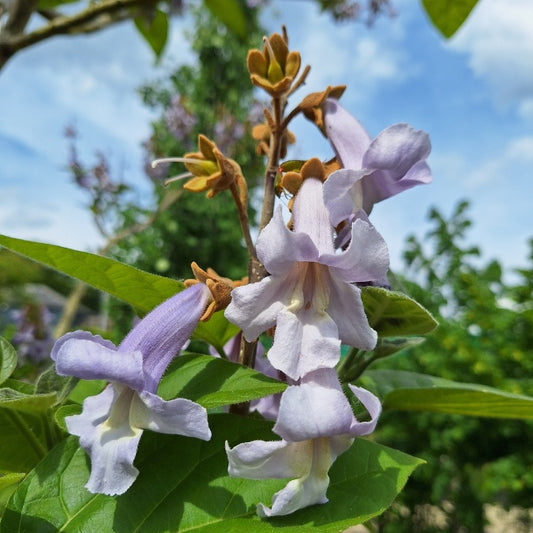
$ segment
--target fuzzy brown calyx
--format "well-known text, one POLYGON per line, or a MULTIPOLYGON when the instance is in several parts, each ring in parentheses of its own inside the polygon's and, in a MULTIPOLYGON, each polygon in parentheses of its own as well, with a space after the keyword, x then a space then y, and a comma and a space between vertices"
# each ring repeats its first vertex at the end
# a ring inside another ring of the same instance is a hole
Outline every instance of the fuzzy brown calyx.
POLYGON ((225 309, 231 301, 231 292, 235 287, 243 285, 247 283, 247 278, 238 281, 234 281, 228 278, 221 277, 211 268, 204 270, 200 268, 196 262, 192 262, 191 269, 195 278, 185 280, 185 287, 189 287, 198 283, 204 283, 210 290, 212 299, 208 304, 206 309, 200 320, 205 322, 209 320, 215 312, 225 309))
MULTIPOLYGON (((299 170, 292 170, 284 173, 277 181, 277 186, 278 190, 287 192, 294 197, 300 189, 304 179, 314 178, 324 182, 329 174, 328 170, 332 169, 334 164, 330 161, 324 164, 317 158, 312 158, 302 164, 299 170)), ((294 161, 295 164, 300 162, 294 161)))
MULTIPOLYGON (((266 123, 259 124, 253 127, 252 132, 252 137, 259 142, 256 146, 256 151, 257 155, 268 155, 270 151, 270 144, 272 131, 267 121, 266 123)), ((280 156, 283 159, 287 154, 287 145, 296 143, 296 138, 293 133, 286 129, 285 129, 281 137, 280 156)))
POLYGON ((327 98, 339 99, 345 91, 346 87, 345 85, 341 85, 337 86, 328 86, 324 91, 312 93, 306 96, 300 103, 298 107, 307 119, 315 123, 325 137, 326 135, 324 125, 323 104, 327 98))
POLYGON ((184 185, 185 189, 191 192, 200 192, 207 191, 206 197, 211 198, 220 192, 227 189, 236 181, 240 183, 243 179, 242 172, 238 163, 222 154, 214 142, 210 141, 206 136, 200 134, 198 140, 199 152, 185 154, 184 159, 186 168, 195 176, 184 185))
POLYGON ((277 33, 272 34, 268 39, 265 36, 263 50, 253 49, 248 52, 247 60, 247 64, 251 79, 253 84, 262 88, 274 97, 279 97, 288 93, 293 82, 300 68, 301 62, 301 58, 299 52, 295 51, 289 51, 288 44, 288 39, 285 31, 283 36, 277 33))

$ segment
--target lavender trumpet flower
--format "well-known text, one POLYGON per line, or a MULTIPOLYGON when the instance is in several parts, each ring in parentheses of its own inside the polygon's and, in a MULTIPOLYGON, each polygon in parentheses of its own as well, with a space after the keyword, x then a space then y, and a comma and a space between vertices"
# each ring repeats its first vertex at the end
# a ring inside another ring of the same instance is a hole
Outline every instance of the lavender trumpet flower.
POLYGON ((256 253, 270 275, 259 282, 235 288, 232 292, 232 301, 225 313, 226 317, 241 328, 248 342, 256 338, 259 334, 276 325, 274 343, 267 355, 272 365, 295 381, 318 368, 333 368, 339 359, 341 342, 366 350, 374 349, 378 334, 368 325, 359 290, 353 283, 380 280, 385 277, 389 264, 386 244, 377 231, 365 221, 357 220, 353 225, 350 245, 343 253, 336 253, 333 244, 333 230, 322 197, 322 183, 318 179, 306 178, 296 196, 293 208, 294 231, 287 229, 280 208, 258 237, 256 253))
POLYGON ((56 363, 56 370, 59 375, 70 375, 85 379, 104 379, 110 382, 100 394, 84 399, 82 414, 65 418, 68 431, 80 437, 80 446, 91 456, 91 473, 86 487, 91 492, 112 495, 124 493, 134 482, 139 472, 133 464, 142 432, 146 429, 162 433, 184 435, 206 440, 211 437, 205 409, 192 401, 180 398, 169 401, 162 400, 156 393, 159 382, 168 364, 179 352, 194 330, 210 298, 210 291, 205 284, 197 284, 174 296, 156 308, 134 327, 117 348, 109 341, 85 331, 78 331, 66 334, 55 343, 51 356, 56 363))
POLYGON ((374 430, 381 411, 380 400, 367 390, 350 385, 350 389, 367 410, 371 417, 370 421, 360 422, 356 419, 338 381, 335 369, 322 369, 309 374, 299 384, 288 387, 281 398, 279 415, 273 431, 282 437, 282 441, 264 441, 258 440, 240 444, 232 448, 226 443, 230 475, 249 479, 294 478, 281 490, 274 495, 271 509, 260 502, 257 507, 258 516, 265 517, 287 515, 299 509, 315 504, 322 504, 328 501, 326 494, 329 483, 328 471, 336 458, 350 447, 354 438, 369 434, 374 430))
POLYGON ((373 141, 355 118, 338 104, 335 99, 328 98, 324 105, 324 121, 327 135, 343 168, 332 173, 328 178, 324 186, 324 200, 331 216, 331 221, 335 226, 345 220, 351 221, 361 208, 369 215, 374 204, 417 185, 432 182, 432 175, 426 161, 431 149, 429 137, 425 132, 414 129, 406 124, 396 124, 385 129, 373 141))

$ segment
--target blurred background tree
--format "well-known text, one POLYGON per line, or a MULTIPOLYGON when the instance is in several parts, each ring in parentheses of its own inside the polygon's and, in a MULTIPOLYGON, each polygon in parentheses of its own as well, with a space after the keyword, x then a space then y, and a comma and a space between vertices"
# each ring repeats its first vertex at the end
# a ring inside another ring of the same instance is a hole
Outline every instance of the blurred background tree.
MULTIPOLYGON (((461 201, 447 220, 437 208, 430 209, 429 216, 432 228, 422 240, 412 235, 407 239, 404 255, 406 270, 398 277, 404 290, 430 310, 440 322, 439 327, 420 345, 375 365, 376 368, 391 368, 430 374, 461 382, 473 382, 495 387, 514 393, 533 394, 533 306, 531 301, 533 273, 533 239, 528 268, 505 273, 497 261, 483 259, 478 248, 468 243, 467 232, 471 225, 468 215, 468 202, 461 201)), ((427 465, 415 472, 393 509, 380 518, 381 532, 430 532, 434 531, 473 532, 483 531, 487 521, 487 504, 493 504, 508 509, 515 505, 523 510, 518 515, 523 525, 515 524, 513 531, 531 531, 530 509, 533 492, 533 449, 528 445, 533 437, 532 422, 467 417, 424 413, 389 412, 384 414, 380 424, 379 440, 426 460, 427 465)))

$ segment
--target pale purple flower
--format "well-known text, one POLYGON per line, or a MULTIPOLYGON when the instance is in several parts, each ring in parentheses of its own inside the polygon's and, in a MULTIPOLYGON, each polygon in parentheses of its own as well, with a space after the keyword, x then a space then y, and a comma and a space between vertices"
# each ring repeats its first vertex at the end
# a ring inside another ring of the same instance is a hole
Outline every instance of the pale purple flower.
POLYGON ((426 161, 431 149, 429 137, 425 132, 414 129, 406 124, 398 124, 388 127, 372 140, 359 122, 333 99, 327 99, 324 105, 324 118, 327 135, 343 168, 332 173, 328 178, 324 186, 324 200, 331 216, 331 221, 335 226, 341 222, 348 219, 362 209, 369 215, 374 204, 417 185, 429 183, 433 180, 426 161))
POLYGON ((280 208, 258 237, 257 255, 270 274, 261 281, 236 288, 232 292, 232 301, 225 313, 227 318, 242 329, 246 339, 250 341, 275 325, 276 329, 273 345, 267 355, 273 366, 295 381, 317 368, 332 368, 340 360, 340 342, 369 351, 375 347, 378 334, 368 325, 359 290, 353 283, 384 279, 388 266, 388 254, 385 242, 376 230, 363 220, 357 220, 352 227, 350 246, 341 253, 336 253, 333 244, 333 230, 322 197, 322 183, 313 177, 304 181, 295 199, 293 210, 294 231, 287 230, 280 208))
POLYGON ((273 431, 282 437, 282 441, 264 441, 258 440, 240 444, 231 449, 226 442, 226 451, 229 462, 228 472, 232 476, 250 479, 293 478, 285 487, 274 495, 271 509, 260 502, 257 507, 257 514, 262 517, 286 515, 309 505, 327 503, 326 491, 329 485, 328 471, 336 458, 350 447, 354 438, 369 434, 374 430, 381 411, 380 401, 374 395, 365 389, 349 385, 353 393, 370 414, 370 421, 359 422, 355 417, 333 369, 322 369, 309 374, 302 379, 301 384, 288 387, 281 398, 279 415, 273 431))
POLYGON ((146 429, 163 433, 183 435, 209 440, 211 435, 208 425, 206 409, 187 399, 162 400, 155 392, 165 369, 191 335, 205 309, 211 291, 203 284, 197 284, 174 296, 156 308, 135 326, 117 348, 109 341, 85 331, 77 331, 61 337, 54 346, 51 356, 56 363, 56 370, 59 375, 70 375, 85 379, 104 379, 110 382, 100 394, 84 399, 82 414, 65 418, 68 431, 80 437, 80 446, 91 456, 91 474, 86 486, 90 492, 113 495, 124 493, 136 479, 138 472, 133 463, 142 432, 146 429))

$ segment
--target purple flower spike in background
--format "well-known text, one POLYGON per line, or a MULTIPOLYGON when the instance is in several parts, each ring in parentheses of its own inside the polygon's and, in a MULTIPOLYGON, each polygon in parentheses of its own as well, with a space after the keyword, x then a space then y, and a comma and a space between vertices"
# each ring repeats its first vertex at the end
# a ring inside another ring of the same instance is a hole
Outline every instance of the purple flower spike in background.
POLYGON ((124 493, 134 482, 139 472, 133 464, 142 432, 146 429, 162 433, 184 435, 209 441, 211 436, 205 408, 187 399, 164 401, 156 394, 157 386, 168 364, 179 352, 194 330, 210 298, 210 292, 206 285, 199 283, 185 290, 161 304, 136 325, 117 348, 109 341, 85 331, 78 331, 66 334, 55 343, 51 356, 56 363, 57 374, 74 376, 84 379, 104 379, 110 382, 101 394, 84 399, 82 414, 65 418, 68 431, 80 437, 80 446, 91 456, 91 474, 86 487, 91 492, 112 495, 124 493))
POLYGON ((333 99, 327 99, 324 106, 326 132, 342 167, 329 176, 324 186, 324 201, 330 213, 332 224, 337 225, 362 209, 369 215, 374 204, 417 185, 431 183, 432 175, 426 161, 431 149, 429 137, 425 132, 414 129, 406 124, 396 124, 385 129, 372 141, 359 122, 333 99))
POLYGON ((262 517, 286 515, 310 505, 327 503, 326 491, 329 485, 328 471, 336 458, 350 447, 355 437, 367 435, 375 429, 381 410, 380 402, 372 393, 361 388, 350 385, 350 389, 367 410, 371 421, 360 422, 356 419, 338 381, 335 370, 324 369, 308 374, 300 384, 288 387, 282 396, 278 418, 273 430, 282 437, 282 441, 254 441, 243 443, 231 448, 226 444, 230 475, 249 479, 294 478, 281 490, 274 495, 271 508, 259 503, 256 512, 262 517))
POLYGON ((291 379, 297 380, 309 372, 322 368, 332 368, 340 360, 340 342, 366 350, 374 349, 377 338, 376 332, 368 325, 359 290, 353 283, 381 280, 385 277, 389 263, 387 247, 379 233, 365 221, 359 219, 352 225, 351 244, 343 253, 336 253, 333 244, 333 230, 322 197, 322 183, 317 179, 305 178, 293 206, 294 231, 287 229, 280 208, 258 237, 257 254, 270 275, 259 282, 235 288, 232 293, 232 301, 225 313, 226 317, 241 328, 248 342, 255 339, 263 332, 276 325, 273 347, 267 353, 273 367, 283 372, 291 379))

